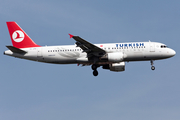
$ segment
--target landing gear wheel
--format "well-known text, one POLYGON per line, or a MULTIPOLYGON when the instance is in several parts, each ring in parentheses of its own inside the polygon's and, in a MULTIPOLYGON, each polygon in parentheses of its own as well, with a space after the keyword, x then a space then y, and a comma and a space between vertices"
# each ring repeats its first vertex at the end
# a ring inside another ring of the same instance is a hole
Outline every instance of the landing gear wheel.
POLYGON ((154 64, 153 60, 149 61, 151 62, 151 69, 154 70, 155 70, 155 67, 153 66, 154 64))
POLYGON ((153 70, 155 70, 155 67, 153 66, 150 68, 153 70))
POLYGON ((94 70, 93 73, 94 76, 97 76, 98 75, 98 71, 96 70, 94 70))
POLYGON ((96 70, 97 69, 97 65, 94 64, 91 66, 92 70, 96 70))

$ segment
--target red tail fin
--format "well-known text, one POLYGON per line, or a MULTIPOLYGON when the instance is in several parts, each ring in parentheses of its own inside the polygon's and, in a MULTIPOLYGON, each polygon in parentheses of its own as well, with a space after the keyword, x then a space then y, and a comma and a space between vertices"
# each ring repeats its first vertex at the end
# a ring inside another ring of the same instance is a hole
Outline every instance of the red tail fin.
POLYGON ((35 43, 20 27, 16 22, 7 22, 7 25, 9 32, 12 42, 13 46, 17 48, 21 48, 36 47, 41 47, 35 43))

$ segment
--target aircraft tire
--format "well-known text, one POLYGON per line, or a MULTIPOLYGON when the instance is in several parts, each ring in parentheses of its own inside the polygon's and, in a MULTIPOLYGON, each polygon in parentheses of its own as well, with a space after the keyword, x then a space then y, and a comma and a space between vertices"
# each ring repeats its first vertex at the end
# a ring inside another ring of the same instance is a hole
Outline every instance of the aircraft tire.
POLYGON ((98 75, 98 71, 96 70, 94 70, 93 73, 94 76, 97 76, 98 75))
POLYGON ((150 68, 153 70, 155 70, 155 67, 153 66, 150 68))

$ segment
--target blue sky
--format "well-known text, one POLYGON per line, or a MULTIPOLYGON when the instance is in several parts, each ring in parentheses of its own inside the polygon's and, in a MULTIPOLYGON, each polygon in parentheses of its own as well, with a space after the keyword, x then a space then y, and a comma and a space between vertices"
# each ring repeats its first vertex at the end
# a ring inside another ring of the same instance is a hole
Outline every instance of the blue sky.
POLYGON ((180 26, 180 1, 176 0, 153 0, 149 1, 145 0, 117 0, 105 1, 99 0, 93 1, 75 0, 77 1, 69 0, 64 1, 58 0, 49 1, 45 0, 19 0, 13 1, 11 0, 1 1, 0 8, 0 26, 1 38, 0 42, 1 60, 0 75, 1 73, 0 86, 0 119, 5 120, 47 120, 51 119, 56 120, 93 120, 107 120, 111 119, 116 120, 122 119, 127 120, 131 119, 136 120, 158 120, 160 119, 167 120, 171 119, 176 120, 180 120, 180 93, 180 81, 179 70, 180 66, 179 62, 180 26), (126 71, 117 73, 99 68, 99 77, 93 77, 91 67, 79 67, 76 65, 55 65, 36 62, 19 59, 3 55, 3 51, 7 50, 6 45, 11 45, 9 34, 6 25, 6 21, 16 21, 37 44, 42 45, 66 45, 75 43, 74 39, 69 39, 68 33, 80 36, 92 43, 101 43, 145 41, 149 40, 164 43, 177 52, 176 56, 165 60, 155 61, 156 71, 151 71, 150 61, 142 62, 134 62, 126 63, 126 71))

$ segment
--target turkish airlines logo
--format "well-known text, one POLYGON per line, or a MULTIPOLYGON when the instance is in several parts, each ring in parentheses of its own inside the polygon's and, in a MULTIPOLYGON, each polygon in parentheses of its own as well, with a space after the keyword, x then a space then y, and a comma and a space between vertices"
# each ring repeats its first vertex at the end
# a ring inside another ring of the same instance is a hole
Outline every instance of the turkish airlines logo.
POLYGON ((22 31, 19 30, 15 31, 12 35, 12 39, 16 42, 20 42, 24 40, 24 33, 22 31))

